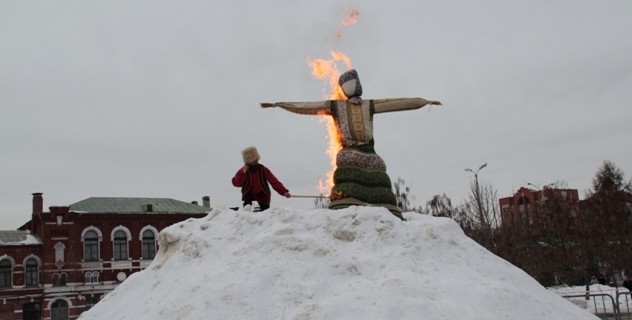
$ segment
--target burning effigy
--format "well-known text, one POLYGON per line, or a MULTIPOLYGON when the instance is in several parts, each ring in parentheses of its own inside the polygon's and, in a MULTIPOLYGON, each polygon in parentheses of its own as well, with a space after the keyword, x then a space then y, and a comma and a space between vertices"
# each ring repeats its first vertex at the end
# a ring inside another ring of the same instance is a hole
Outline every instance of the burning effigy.
POLYGON ((386 165, 382 158, 375 152, 373 132, 373 115, 381 113, 418 109, 428 105, 441 105, 440 101, 435 101, 418 98, 362 99, 362 88, 358 74, 354 68, 343 73, 338 80, 338 84, 346 99, 340 99, 310 102, 289 102, 261 103, 262 108, 278 107, 294 113, 306 115, 321 115, 330 116, 333 120, 341 148, 336 155, 336 168, 333 174, 333 183, 329 197, 330 202, 328 206, 331 209, 338 209, 356 205, 383 206, 402 220, 403 218, 392 189, 391 181, 386 171, 386 165))

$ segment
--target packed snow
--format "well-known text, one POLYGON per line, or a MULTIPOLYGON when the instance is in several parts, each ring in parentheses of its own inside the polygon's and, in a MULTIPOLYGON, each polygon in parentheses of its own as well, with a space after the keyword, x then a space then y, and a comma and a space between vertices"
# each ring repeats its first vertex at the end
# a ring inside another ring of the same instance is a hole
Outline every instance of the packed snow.
POLYGON ((343 210, 275 208, 255 213, 243 210, 215 209, 204 218, 187 220, 164 229, 159 236, 159 252, 148 268, 131 276, 90 310, 81 315, 80 320, 141 319, 328 319, 508 319, 517 320, 552 319, 598 319, 597 317, 543 287, 523 271, 491 253, 467 237, 453 220, 405 212, 406 221, 401 221, 382 207, 351 207, 343 210))

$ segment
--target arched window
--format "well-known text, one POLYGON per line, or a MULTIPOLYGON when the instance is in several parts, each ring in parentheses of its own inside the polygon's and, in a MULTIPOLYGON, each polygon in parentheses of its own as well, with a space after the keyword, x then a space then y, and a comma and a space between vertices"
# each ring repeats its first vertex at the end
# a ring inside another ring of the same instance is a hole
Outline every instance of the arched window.
POLYGON ((37 287, 39 284, 38 273, 39 275, 38 268, 38 263, 34 258, 30 258, 26 261, 25 266, 25 283, 26 287, 37 287))
POLYGON ((12 286, 12 263, 8 259, 4 259, 0 261, 0 288, 11 288, 12 286))
POLYGON ((62 299, 58 299, 53 302, 51 306, 51 320, 68 320, 68 304, 66 301, 62 299))
POLYGON ((142 259, 152 260, 155 256, 156 250, 156 240, 154 232, 151 230, 145 230, 142 234, 142 259))
POLYGON ((91 272, 89 271, 85 273, 85 283, 98 283, 99 281, 99 273, 100 272, 96 271, 91 272))
POLYGON ((128 241, 127 234, 122 230, 117 230, 114 234, 113 240, 114 250, 114 260, 128 260, 128 241))
POLYGON ((65 257, 65 246, 63 243, 59 242, 54 245, 55 255, 55 264, 60 268, 64 265, 65 257))
POLYGON ((52 275, 52 284, 54 287, 61 286, 66 286, 67 282, 67 274, 65 273, 58 274, 56 273, 52 275))
POLYGON ((84 261, 88 262, 92 262, 99 261, 99 238, 97 232, 93 230, 88 230, 84 235, 84 261))

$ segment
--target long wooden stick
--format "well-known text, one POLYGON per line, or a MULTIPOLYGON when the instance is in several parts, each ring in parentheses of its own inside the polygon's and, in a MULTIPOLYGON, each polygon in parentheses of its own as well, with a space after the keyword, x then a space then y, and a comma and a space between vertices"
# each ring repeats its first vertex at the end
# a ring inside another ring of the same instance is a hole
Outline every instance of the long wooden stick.
POLYGON ((321 196, 305 195, 291 195, 292 198, 330 198, 327 196, 321 196))

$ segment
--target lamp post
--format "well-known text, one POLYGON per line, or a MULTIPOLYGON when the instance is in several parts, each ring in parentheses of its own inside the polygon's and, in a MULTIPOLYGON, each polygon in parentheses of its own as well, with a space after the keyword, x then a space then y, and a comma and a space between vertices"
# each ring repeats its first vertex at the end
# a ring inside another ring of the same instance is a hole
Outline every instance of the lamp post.
POLYGON ((540 187, 532 183, 528 182, 527 185, 532 186, 535 188, 536 188, 537 191, 540 191, 540 187))
POLYGON ((486 220, 484 216, 483 211, 480 194, 480 190, 478 178, 478 172, 487 166, 487 163, 484 163, 476 170, 475 171, 469 168, 464 169, 466 172, 470 172, 474 174, 475 182, 475 199, 477 203, 477 209, 479 218, 483 224, 487 221, 484 220, 486 220))
POLYGON ((545 185, 542 190, 538 185, 528 182, 527 185, 531 186, 535 188, 536 188, 536 195, 538 195, 538 199, 536 199, 536 204, 540 204, 541 207, 543 205, 545 200, 546 200, 546 194, 550 194, 552 192, 548 191, 547 193, 547 189, 549 189, 555 184, 551 183, 545 185))

